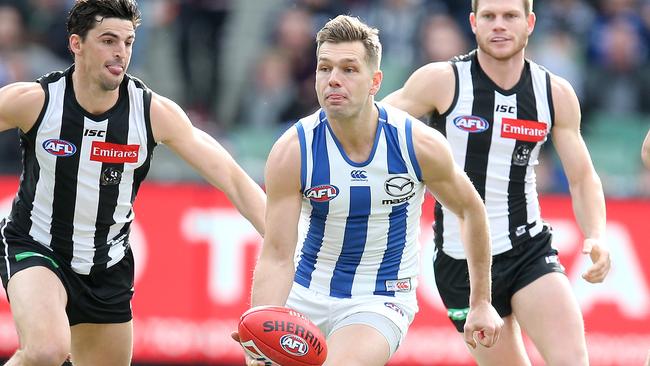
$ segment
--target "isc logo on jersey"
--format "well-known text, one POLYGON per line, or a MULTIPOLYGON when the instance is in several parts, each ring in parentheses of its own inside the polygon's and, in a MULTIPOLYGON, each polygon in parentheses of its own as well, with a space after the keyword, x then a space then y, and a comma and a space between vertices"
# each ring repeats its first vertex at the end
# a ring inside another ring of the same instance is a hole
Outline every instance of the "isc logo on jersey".
POLYGON ((484 119, 480 117, 476 116, 457 116, 453 121, 455 126, 461 130, 466 132, 473 133, 479 133, 484 131, 489 128, 489 123, 484 119))
POLYGON ((49 139, 42 143, 43 147, 48 153, 58 157, 67 157, 73 155, 77 150, 75 145, 67 141, 59 139, 49 139))
POLYGON ((281 337, 280 340, 281 347, 287 352, 294 355, 299 356, 303 356, 307 354, 309 348, 307 342, 300 337, 296 335, 292 334, 286 334, 281 337))
POLYGON ((329 201, 335 198, 339 194, 339 190, 336 186, 332 185, 321 185, 310 188, 304 194, 305 197, 315 202, 324 202, 329 201))

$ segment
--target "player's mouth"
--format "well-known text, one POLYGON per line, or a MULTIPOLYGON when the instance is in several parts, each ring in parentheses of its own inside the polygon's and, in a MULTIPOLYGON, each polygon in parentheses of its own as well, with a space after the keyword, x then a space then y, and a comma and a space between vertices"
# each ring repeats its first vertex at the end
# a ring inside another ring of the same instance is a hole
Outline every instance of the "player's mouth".
POLYGON ((510 41, 510 38, 502 36, 494 36, 496 37, 492 37, 490 40, 491 43, 501 43, 510 41))
POLYGON ((106 67, 112 75, 118 76, 121 75, 124 71, 124 66, 120 64, 108 64, 106 67))
POLYGON ((346 99, 347 99, 344 95, 337 93, 329 93, 331 94, 326 94, 325 99, 329 101, 334 102, 342 101, 346 99))

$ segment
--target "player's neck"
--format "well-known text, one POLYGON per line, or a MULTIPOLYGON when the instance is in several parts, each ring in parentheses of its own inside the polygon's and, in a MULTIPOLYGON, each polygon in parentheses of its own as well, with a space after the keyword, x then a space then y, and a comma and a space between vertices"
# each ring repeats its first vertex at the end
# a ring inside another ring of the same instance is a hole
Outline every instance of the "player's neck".
POLYGON ((74 93, 78 104, 86 111, 95 115, 99 115, 109 110, 116 104, 119 97, 119 86, 117 89, 108 91, 103 89, 82 72, 75 69, 72 75, 74 93))
POLYGON ((364 108, 359 115, 348 119, 334 119, 328 118, 331 128, 346 154, 352 161, 360 163, 367 160, 373 148, 377 129, 378 118, 379 114, 374 104, 369 108, 364 108))
POLYGON ((478 49, 478 58, 481 68, 490 79, 497 85, 504 90, 508 90, 514 87, 519 82, 525 63, 524 54, 523 50, 509 58, 505 60, 499 60, 478 49))

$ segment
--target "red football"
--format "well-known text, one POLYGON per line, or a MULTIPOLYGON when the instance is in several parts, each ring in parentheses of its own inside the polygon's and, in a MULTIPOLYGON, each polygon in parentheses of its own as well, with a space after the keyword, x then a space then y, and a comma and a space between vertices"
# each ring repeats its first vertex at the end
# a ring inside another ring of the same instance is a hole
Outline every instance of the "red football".
POLYGON ((289 308, 277 306, 260 306, 249 309, 241 316, 238 329, 241 344, 247 354, 254 359, 277 364, 283 366, 320 366, 325 362, 327 355, 326 340, 319 328, 304 315, 289 308))

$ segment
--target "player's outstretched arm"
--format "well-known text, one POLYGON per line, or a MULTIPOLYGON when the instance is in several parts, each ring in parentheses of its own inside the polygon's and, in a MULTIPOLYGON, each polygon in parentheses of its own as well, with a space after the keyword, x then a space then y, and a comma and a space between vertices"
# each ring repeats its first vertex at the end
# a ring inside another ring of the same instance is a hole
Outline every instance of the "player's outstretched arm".
POLYGON ((552 134, 554 145, 563 165, 569 184, 573 207, 577 222, 584 236, 583 253, 590 255, 593 264, 583 275, 584 279, 593 283, 602 282, 609 271, 611 264, 609 252, 604 243, 605 238, 606 214, 605 201, 601 182, 594 168, 588 151, 580 132, 580 125, 581 115, 578 99, 570 84, 565 80, 554 76, 551 83, 555 116, 555 123, 552 134))
POLYGON ((264 236, 264 228, 265 194, 258 184, 254 182, 236 162, 233 158, 216 140, 206 133, 193 126, 184 111, 175 102, 155 94, 151 106, 151 120, 155 140, 166 145, 194 168, 211 184, 224 192, 233 204, 254 226, 260 234, 264 236))
POLYGON ((265 182, 267 194, 267 206, 265 224, 267 231, 258 261, 254 273, 252 292, 252 306, 265 305, 275 305, 284 306, 292 286, 294 274, 294 254, 297 242, 299 217, 301 209, 302 197, 300 191, 300 148, 296 130, 292 128, 281 137, 273 147, 268 158, 265 173, 265 182))
POLYGON ((39 83, 31 82, 21 82, 8 85, 0 89, 0 132, 10 129, 18 127, 24 132, 29 131, 37 119, 43 107, 45 100, 45 94, 43 88, 39 83))
POLYGON ((416 117, 422 117, 434 111, 443 112, 447 110, 453 101, 455 89, 455 76, 452 66, 446 62, 429 63, 423 66, 414 72, 405 83, 403 87, 386 96, 382 101, 403 110, 416 117))
POLYGON ((474 349, 477 341, 488 348, 496 343, 503 325, 503 321, 491 304, 491 247, 487 216, 482 200, 465 173, 454 163, 448 143, 440 133, 419 123, 413 123, 413 136, 417 159, 421 168, 424 182, 439 202, 458 216, 461 226, 463 243, 467 257, 470 281, 470 311, 467 317, 465 327, 465 342, 474 349))
POLYGON ((641 154, 643 163, 645 164, 646 168, 650 169, 650 130, 649 130, 645 138, 642 148, 641 154))

